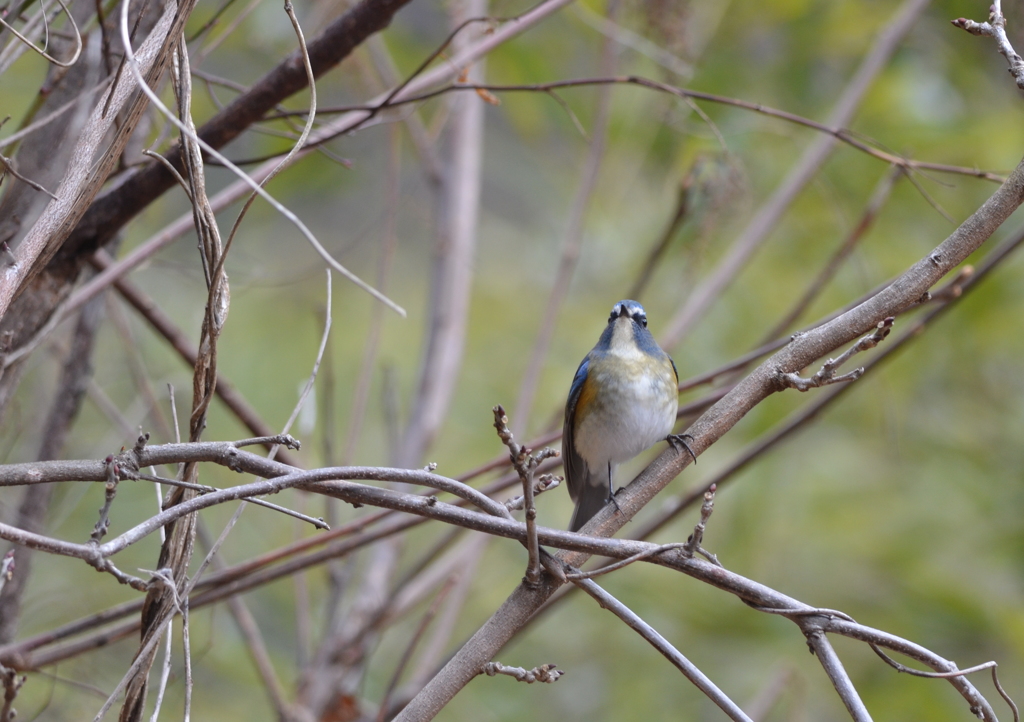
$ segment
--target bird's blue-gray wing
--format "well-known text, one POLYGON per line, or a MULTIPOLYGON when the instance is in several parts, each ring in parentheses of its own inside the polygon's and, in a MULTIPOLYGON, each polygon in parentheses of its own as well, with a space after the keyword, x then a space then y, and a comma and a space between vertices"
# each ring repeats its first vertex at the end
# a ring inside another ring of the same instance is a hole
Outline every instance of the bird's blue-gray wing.
POLYGON ((565 410, 562 444, 562 454, 566 483, 572 501, 576 501, 586 481, 588 472, 586 464, 576 452, 573 440, 577 403, 581 395, 587 377, 590 358, 588 354, 583 360, 579 366, 572 382, 565 410))

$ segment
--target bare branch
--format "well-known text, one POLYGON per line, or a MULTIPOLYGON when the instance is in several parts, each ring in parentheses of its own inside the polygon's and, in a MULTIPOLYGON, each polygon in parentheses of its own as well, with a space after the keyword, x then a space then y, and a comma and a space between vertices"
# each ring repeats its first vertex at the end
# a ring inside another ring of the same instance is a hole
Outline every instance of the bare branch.
POLYGON ((521 446, 515 441, 512 433, 508 426, 508 419, 502 406, 493 407, 494 425, 500 439, 508 448, 512 464, 520 478, 524 489, 524 502, 527 536, 528 563, 525 578, 528 584, 538 584, 540 577, 540 552, 536 532, 536 510, 533 499, 534 491, 534 471, 545 460, 559 455, 558 451, 546 448, 535 454, 528 448, 521 446))
POLYGON ((806 637, 811 651, 818 659, 850 714, 854 722, 871 722, 871 717, 855 689, 849 676, 824 633, 816 623, 816 617, 803 617, 799 624, 806 637))
POLYGON ((4 556, 0 565, 0 592, 8 582, 12 579, 16 565, 14 555, 14 550, 10 549, 4 556))
MULTIPOLYGON (((812 179, 836 147, 832 137, 822 135, 814 140, 774 193, 760 208, 731 246, 716 268, 703 279, 664 330, 661 345, 666 348, 675 346, 686 336, 715 300, 731 283, 762 244, 807 183, 812 179)), ((916 23, 918 16, 928 4, 927 0, 904 0, 892 21, 888 22, 835 105, 826 122, 827 126, 845 126, 852 117, 872 82, 898 48, 903 38, 916 23)))
POLYGON ((99 512, 99 519, 90 537, 95 544, 99 544, 109 528, 109 511, 116 494, 117 485, 119 480, 119 469, 115 459, 111 454, 104 462, 107 469, 107 475, 105 489, 105 501, 99 512))
POLYGON ((864 337, 837 358, 826 361, 822 368, 810 378, 805 379, 795 372, 780 374, 780 382, 786 386, 803 392, 812 388, 816 388, 826 385, 857 380, 863 375, 864 371, 863 367, 839 376, 835 376, 835 371, 839 368, 855 354, 875 347, 888 336, 892 328, 895 318, 889 316, 878 323, 874 332, 864 337))
MULTIPOLYGON (((417 465, 431 444, 448 412, 462 363, 468 319, 473 260, 477 241, 484 130, 484 106, 477 97, 466 96, 453 99, 451 126, 449 136, 452 145, 450 167, 442 183, 438 203, 438 231, 432 269, 427 336, 418 374, 416 394, 395 462, 399 467, 417 465)), ((454 50, 458 56, 464 55, 474 40, 459 30, 474 20, 462 20, 453 34, 454 50)), ((474 19, 486 10, 486 0, 466 0, 464 15, 474 19)), ((455 66, 460 73, 465 67, 467 77, 476 82, 483 80, 482 62, 455 66)), ((385 102, 397 97, 417 80, 422 82, 426 75, 402 83, 387 96, 385 102)))
POLYGON ((16 674, 15 670, 9 669, 0 665, 0 683, 2 683, 4 690, 4 699, 2 707, 0 707, 0 719, 7 720, 14 720, 16 713, 12 705, 21 687, 27 679, 24 675, 20 676, 16 674))
POLYGON ((510 667, 496 662, 489 662, 483 666, 481 673, 490 676, 503 675, 512 676, 518 681, 530 684, 535 682, 552 683, 558 680, 565 672, 556 669, 556 664, 545 664, 530 670, 518 667, 510 667))
POLYGON ((29 186, 35 190, 46 194, 55 200, 59 200, 55 194, 45 188, 40 184, 26 177, 17 171, 13 160, 0 154, 0 165, 3 169, 0 173, 0 179, 5 172, 29 186))
MULTIPOLYGON (((49 260, 85 212, 90 202, 109 173, 140 117, 145 105, 144 98, 133 98, 137 87, 133 81, 121 83, 108 94, 107 101, 116 112, 104 117, 99 106, 95 108, 85 130, 80 136, 70 165, 57 191, 60 200, 51 202, 15 250, 15 263, 4 268, 3 281, 0 285, 0 318, 5 316, 10 305, 27 280, 49 260), (122 117, 113 141, 102 157, 98 167, 94 167, 94 157, 118 113, 128 103, 127 115, 122 117)), ((162 69, 172 44, 176 39, 187 18, 192 6, 190 0, 179 6, 167 2, 163 14, 138 53, 140 63, 151 82, 162 69)))
MULTIPOLYGON (((849 129, 820 122, 793 113, 750 101, 679 87, 637 75, 589 77, 528 84, 487 84, 456 82, 413 95, 391 99, 386 106, 380 101, 362 105, 327 107, 319 109, 321 115, 344 113, 377 113, 407 104, 418 103, 454 92, 493 93, 523 92, 544 93, 565 104, 554 91, 567 88, 610 85, 633 85, 672 95, 684 100, 700 100, 742 109, 762 114, 817 131, 870 156, 909 171, 932 171, 968 176, 998 183, 1006 179, 1003 175, 973 167, 951 165, 917 160, 896 154, 884 149, 879 142, 849 129)), ((332 124, 316 134, 308 146, 326 142, 352 129, 347 127, 327 133, 332 124)), ((303 110, 266 117, 270 119, 303 115, 303 110)))
POLYGON ((992 0, 988 21, 980 23, 962 17, 951 21, 953 25, 961 28, 974 35, 995 38, 999 53, 1005 57, 1009 65, 1008 70, 1013 77, 1018 87, 1024 91, 1024 60, 1013 48, 1005 32, 1006 19, 1001 10, 1001 0, 992 0))
POLYGON ((575 575, 571 575, 575 584, 597 601, 600 606, 612 612, 653 646, 675 666, 699 689, 732 719, 741 722, 752 722, 751 718, 706 676, 659 633, 631 610, 593 581, 581 579, 575 575))
MULTIPOLYGON (((82 38, 77 23, 63 0, 57 0, 66 15, 73 30, 75 42, 75 49, 70 59, 66 61, 59 61, 38 47, 29 39, 8 23, 0 15, 0 25, 4 26, 30 49, 38 54, 48 61, 62 68, 68 68, 75 64, 80 56, 83 46, 82 38)), ((44 20, 46 11, 44 7, 43 12, 44 20)))
MULTIPOLYGON (((515 434, 522 436, 526 432, 532 412, 534 397, 562 306, 568 294, 574 272, 582 250, 584 224, 587 211, 595 190, 607 142, 610 114, 611 86, 602 86, 598 89, 593 127, 588 139, 587 153, 569 215, 556 272, 551 284, 547 301, 540 317, 540 325, 521 383, 515 406, 515 434)), ((609 36, 603 43, 600 61, 601 75, 614 75, 616 62, 616 46, 609 36)), ((609 16, 607 22, 615 24, 618 2, 609 3, 609 16)))
MULTIPOLYGON (((779 593, 713 565, 693 558, 680 550, 673 554, 656 545, 626 540, 600 538, 542 528, 537 531, 543 544, 563 547, 585 553, 564 555, 567 560, 574 560, 593 553, 622 558, 653 550, 659 553, 648 556, 653 561, 678 570, 734 594, 765 611, 780 613, 797 621, 813 616, 822 631, 842 634, 890 648, 946 671, 949 664, 932 653, 897 637, 850 622, 845 615, 809 607, 779 593)), ((336 478, 343 475, 374 476, 384 473, 395 478, 427 480, 429 472, 372 469, 362 470, 341 468, 301 472, 279 478, 219 491, 214 494, 190 500, 163 512, 155 519, 164 524, 169 519, 204 507, 218 495, 221 502, 250 492, 255 485, 276 483, 279 489, 305 482, 308 489, 337 496, 353 503, 382 505, 524 541, 526 537, 525 526, 506 518, 462 511, 445 503, 348 482, 334 481, 326 483, 311 481, 320 478, 336 478)), ((281 467, 277 463, 233 449, 238 464, 244 467, 259 467, 270 471, 281 467)), ((970 684, 958 676, 949 680, 979 709, 987 709, 986 704, 970 684)), ((204 443, 187 445, 166 445, 163 449, 152 447, 162 453, 191 447, 208 455, 230 445, 204 443)), ((552 585, 553 577, 544 576, 535 592, 547 597, 557 587, 557 581, 552 585)), ((102 554, 114 553, 120 545, 117 539, 98 548, 102 554)), ((517 594, 535 594, 524 585, 517 594)), ((230 456, 220 455, 225 464, 230 456)), ((527 620, 517 614, 513 619, 527 620)))
MULTIPOLYGON (((809 332, 793 339, 785 348, 770 357, 689 427, 698 454, 716 441, 762 400, 779 389, 777 374, 797 371, 884 320, 918 303, 923 294, 978 247, 1024 202, 1024 165, 1023 161, 994 195, 933 252, 915 264, 888 287, 855 308, 809 332)), ((557 590, 559 583, 544 579, 534 590, 522 584, 402 712, 397 720, 429 719, 450 700, 503 645, 514 636, 540 606, 557 590)), ((668 449, 657 458, 632 483, 620 490, 616 498, 619 508, 615 513, 608 507, 597 514, 581 531, 612 535, 691 462, 690 457, 668 449)), ((585 559, 585 555, 563 553, 562 560, 578 568, 585 559)))

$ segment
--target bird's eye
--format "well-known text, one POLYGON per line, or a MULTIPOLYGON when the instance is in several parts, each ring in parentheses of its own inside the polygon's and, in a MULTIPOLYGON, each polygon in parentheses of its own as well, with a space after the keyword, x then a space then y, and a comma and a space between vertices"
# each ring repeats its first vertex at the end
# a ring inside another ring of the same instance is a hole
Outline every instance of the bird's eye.
POLYGON ((637 322, 645 328, 647 327, 648 323, 646 315, 642 313, 639 313, 634 316, 634 318, 637 322))

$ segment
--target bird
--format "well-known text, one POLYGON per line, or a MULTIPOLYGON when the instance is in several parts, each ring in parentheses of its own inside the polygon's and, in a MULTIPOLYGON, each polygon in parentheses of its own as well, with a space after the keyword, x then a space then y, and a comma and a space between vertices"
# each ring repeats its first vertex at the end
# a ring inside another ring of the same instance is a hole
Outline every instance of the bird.
POLYGON ((569 529, 576 532, 613 498, 613 475, 618 465, 631 459, 661 440, 669 441, 678 450, 681 445, 697 461, 687 441, 689 434, 671 435, 678 408, 678 372, 672 359, 657 343, 648 329, 647 315, 642 305, 634 300, 622 300, 614 305, 606 326, 597 343, 581 362, 572 381, 565 409, 562 445, 562 454, 567 488, 575 506, 569 529))

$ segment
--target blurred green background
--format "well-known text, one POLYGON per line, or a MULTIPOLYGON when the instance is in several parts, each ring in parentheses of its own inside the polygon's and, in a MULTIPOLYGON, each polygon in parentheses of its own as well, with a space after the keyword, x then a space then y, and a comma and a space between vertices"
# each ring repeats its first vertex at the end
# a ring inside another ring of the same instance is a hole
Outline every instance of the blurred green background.
MULTIPOLYGON (((1024 260, 1015 256, 898 356, 863 379, 812 426, 760 459, 719 492, 704 543, 729 569, 808 603, 843 610, 860 622, 912 640, 965 667, 994 659, 1009 693, 1024 703, 1024 333, 1024 260)), ((678 99, 628 85, 613 88, 608 143, 584 226, 582 252, 540 381, 528 436, 546 430, 561 411, 572 375, 671 217, 680 183, 698 157, 705 163, 693 215, 676 235, 642 299, 655 337, 815 137, 812 131, 740 109, 701 104, 727 143, 726 155, 708 126, 678 99)), ((588 146, 564 108, 543 93, 510 93, 486 110, 481 211, 465 357, 448 419, 426 459, 452 477, 503 453, 490 422, 494 403, 512 407, 542 318, 588 146)), ((675 56, 689 78, 617 43, 617 71, 756 102, 822 121, 898 4, 876 0, 650 1, 623 3, 617 23, 675 56)), ((388 464, 393 440, 385 397, 395 397, 400 426, 408 416, 425 329, 434 231, 433 196, 403 127, 384 122, 328 144, 350 169, 316 153, 271 182, 270 192, 298 213, 338 259, 368 281, 376 272, 387 216, 397 213, 398 246, 388 294, 410 311, 407 320, 386 312, 367 416, 352 464, 388 464), (387 163, 395 136, 401 163, 399 207, 387 204, 387 163)), ((1024 104, 992 42, 951 27, 952 17, 984 18, 988 4, 948 0, 927 9, 867 94, 850 128, 907 157, 1006 173, 1024 151, 1024 104)), ((567 673, 557 684, 525 686, 503 677, 474 679, 438 719, 717 720, 725 717, 646 643, 578 593, 541 618, 497 656, 502 663, 528 667, 552 661, 567 673)), ((843 707, 793 623, 752 611, 733 597, 661 568, 637 564, 604 579, 603 584, 654 626, 742 706, 771 688, 781 690, 770 720, 844 719, 843 707)), ((322 328, 325 293, 323 264, 287 222, 257 202, 228 261, 233 306, 220 346, 219 367, 273 426, 283 426, 310 371, 322 328)), ((670 348, 683 379, 711 369, 751 349, 790 307, 856 222, 887 165, 841 145, 751 263, 680 348, 670 348)), ((960 223, 996 189, 993 182, 929 172, 899 182, 876 223, 801 324, 808 323, 860 296, 929 252, 955 228, 933 205, 960 223)), ((310 466, 325 463, 325 409, 333 409, 335 462, 345 445, 359 366, 373 314, 370 297, 335 276, 330 356, 318 393, 293 433, 305 443, 299 458, 310 466), (330 399, 321 390, 328 374, 334 383, 330 399)), ((492 83, 529 83, 597 75, 604 38, 593 26, 605 5, 588 0, 565 9, 487 57, 486 76, 492 83)), ((267 719, 272 714, 228 611, 218 604, 192 615, 196 719, 267 719)), ((897 675, 862 644, 838 639, 837 649, 876 720, 967 720, 968 707, 947 682, 897 675)), ((49 670, 88 688, 34 674, 17 700, 22 719, 86 719, 119 680, 136 647, 133 641, 119 643, 49 670)), ((37 557, 22 624, 23 637, 136 596, 76 560, 37 557)), ((294 37, 278 4, 265 3, 201 67, 248 85, 292 49, 294 37)), ((187 236, 132 275, 196 339, 206 294, 192 236, 187 236)), ((38 352, 1 431, 5 462, 31 460, 54 385, 60 339, 38 352)), ((518 543, 491 541, 449 648, 471 634, 520 582, 526 555, 518 543)), ((813 397, 789 390, 761 404, 663 493, 670 496, 704 483, 746 445, 813 397)), ((294 681, 297 654, 294 582, 286 579, 246 595, 287 686, 294 681)), ((382 36, 403 74, 412 71, 449 33, 444 3, 414 0, 382 36)), ((97 346, 95 381, 132 426, 157 431, 130 373, 126 340, 108 322, 97 346)), ((285 517, 250 506, 223 550, 233 563, 317 532, 285 517)), ((190 403, 191 373, 133 313, 126 310, 139 356, 159 393, 172 382, 182 420, 190 403)), ((53 536, 86 540, 104 493, 100 484, 61 488, 49 519, 53 536)), ((88 401, 65 453, 69 458, 101 458, 133 440, 88 401)), ((362 102, 380 89, 370 81, 368 56, 361 50, 318 84, 321 106, 362 102)), ((378 701, 425 606, 382 636, 362 691, 378 701)), ((43 61, 27 55, 0 83, 1 113, 18 117, 43 78, 43 61)), ((111 524, 116 534, 154 513, 154 491, 141 482, 121 485, 111 524)), ((176 189, 129 226, 123 246, 128 250, 188 208, 176 189)), ((539 498, 539 523, 564 529, 572 506, 561 489, 539 498)), ((231 158, 258 156, 287 146, 283 139, 250 133, 228 149, 231 158)), ((585 130, 593 128, 597 88, 560 91, 585 130)), ((215 402, 205 439, 232 439, 250 435, 215 402)), ((159 540, 152 538, 116 558, 121 569, 153 568, 159 540)), ((325 570, 308 573, 314 636, 323 616, 325 570)), ((297 8, 310 36, 341 7, 302 3, 297 8)), ((407 544, 406 565, 446 530, 425 527, 407 544)), ((696 519, 693 511, 658 534, 660 541, 684 541, 696 519)), ((182 680, 179 654, 165 715, 180 714, 182 680)), ((279 502, 323 515, 323 500, 285 493, 279 502)), ((973 680, 1002 716, 1011 718, 985 673, 973 680)), ((419 108, 429 128, 444 121, 444 98, 419 108)), ((194 112, 200 121, 217 107, 197 82, 194 112)), ((215 534, 234 510, 227 506, 202 513, 215 534)), ((242 480, 211 466, 200 480, 218 486, 242 480)), ((490 8, 495 17, 520 13, 526 5, 502 0, 490 8)), ((1007 8, 1012 38, 1024 27, 1016 2, 1007 8)), ((197 29, 217 8, 202 1, 191 22, 197 29)), ((619 474, 624 484, 659 447, 619 474)), ((222 169, 210 170, 214 190, 231 180, 222 169)), ((1020 227, 1018 213, 989 244, 1020 227)), ((18 498, 7 489, 0 498, 7 514, 18 498)), ((229 229, 236 209, 219 217, 229 229)))

